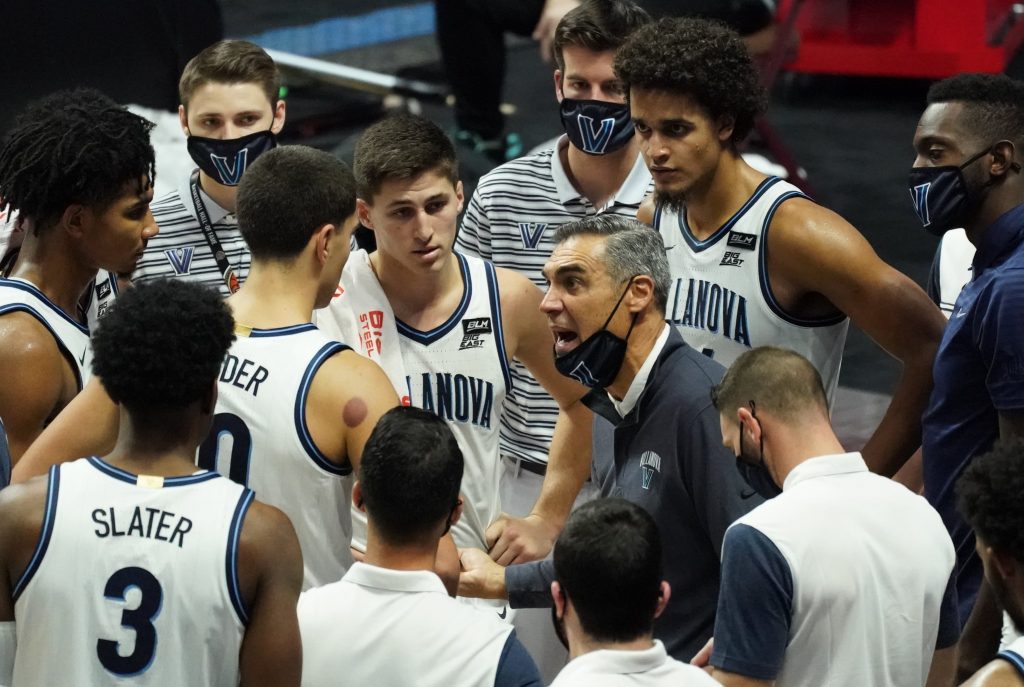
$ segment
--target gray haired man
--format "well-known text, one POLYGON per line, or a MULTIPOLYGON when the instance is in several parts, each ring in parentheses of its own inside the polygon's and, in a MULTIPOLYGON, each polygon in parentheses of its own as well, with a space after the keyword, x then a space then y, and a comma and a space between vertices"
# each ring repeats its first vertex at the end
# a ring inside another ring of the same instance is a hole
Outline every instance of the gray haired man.
MULTIPOLYGON (((552 330, 557 369, 594 389, 583 401, 595 412, 592 475, 603 496, 620 496, 646 509, 657 522, 663 545, 665 578, 675 591, 653 631, 673 657, 687 662, 712 634, 718 594, 721 544, 728 525, 761 502, 744 484, 730 455, 721 444, 718 416, 708 391, 721 380, 725 368, 686 345, 677 331, 665 323, 664 312, 670 278, 661 236, 632 219, 605 215, 564 225, 557 231, 555 248, 543 271, 549 286, 541 306, 552 330)), ((550 583, 555 578, 550 560, 501 569, 481 552, 469 550, 462 552, 463 573, 460 580, 460 596, 508 597, 512 607, 551 605, 550 583)))

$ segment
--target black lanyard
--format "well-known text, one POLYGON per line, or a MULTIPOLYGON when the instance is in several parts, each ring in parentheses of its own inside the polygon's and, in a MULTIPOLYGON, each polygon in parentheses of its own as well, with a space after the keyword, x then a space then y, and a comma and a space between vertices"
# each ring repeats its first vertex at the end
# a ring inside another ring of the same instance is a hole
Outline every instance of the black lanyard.
POLYGON ((190 191, 198 220, 205 239, 215 259, 218 268, 230 293, 235 293, 239 288, 239 282, 234 270, 228 260, 214 229, 204 203, 201 198, 198 177, 199 171, 195 169, 190 180, 190 191))

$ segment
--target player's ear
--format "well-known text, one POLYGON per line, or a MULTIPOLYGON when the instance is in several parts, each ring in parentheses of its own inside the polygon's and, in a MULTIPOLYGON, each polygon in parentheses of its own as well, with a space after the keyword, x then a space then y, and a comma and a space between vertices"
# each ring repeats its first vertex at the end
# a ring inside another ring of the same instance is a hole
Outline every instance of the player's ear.
POLYGON ((660 586, 658 599, 655 611, 654 617, 657 618, 662 614, 667 605, 671 595, 671 588, 668 582, 662 579, 660 586))
POLYGON ((82 237, 92 216, 90 209, 81 204, 72 204, 65 209, 61 216, 60 222, 70 235, 76 238, 82 237))
POLYGON ((562 79, 563 81, 563 74, 561 70, 556 68, 554 72, 554 83, 557 102, 561 103, 564 98, 564 93, 562 79))
POLYGON ((325 265, 330 256, 331 250, 332 240, 336 232, 341 232, 340 228, 333 224, 325 224, 318 229, 311 240, 315 243, 314 256, 320 266, 325 265))
POLYGON ((988 549, 991 561, 996 570, 1004 580, 1010 580, 1019 574, 1018 564, 1012 555, 1007 554, 1005 551, 990 546, 988 549))
POLYGON ((366 511, 360 480, 356 480, 353 486, 352 493, 352 500, 358 510, 365 513, 366 511))
POLYGON ((458 201, 457 212, 460 213, 462 212, 464 205, 464 191, 462 181, 458 180, 455 185, 455 189, 456 197, 458 201))
POLYGON ((356 210, 359 221, 363 226, 370 230, 375 230, 370 215, 370 211, 371 207, 369 203, 361 198, 357 198, 357 208, 356 210))
POLYGON ((717 126, 717 137, 721 143, 726 144, 732 138, 735 125, 735 117, 731 115, 721 115, 716 122, 717 126))
POLYGON ((449 526, 453 526, 460 520, 464 507, 463 499, 460 497, 456 502, 456 504, 452 510, 449 520, 449 526))

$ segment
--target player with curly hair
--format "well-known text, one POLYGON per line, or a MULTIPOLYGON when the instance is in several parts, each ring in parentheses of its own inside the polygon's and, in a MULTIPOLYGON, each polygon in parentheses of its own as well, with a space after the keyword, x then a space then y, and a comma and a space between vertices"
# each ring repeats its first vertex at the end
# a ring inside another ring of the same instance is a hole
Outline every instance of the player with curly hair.
POLYGON ((138 286, 119 297, 94 334, 93 370, 121 407, 121 430, 114 450, 102 458, 85 458, 51 468, 48 475, 3 490, 0 504, 0 684, 57 684, 72 678, 81 684, 106 684, 133 677, 150 683, 207 686, 300 685, 301 651, 296 609, 303 574, 299 545, 288 519, 274 508, 254 501, 254 492, 211 471, 196 471, 193 455, 211 425, 221 363, 234 338, 232 314, 213 288, 166 280, 138 286))
POLYGON ((655 192, 637 215, 660 232, 666 245, 673 278, 665 318, 677 327, 687 343, 727 366, 750 347, 770 345, 792 349, 808 358, 821 374, 831 403, 834 395, 850 319, 903 364, 903 372, 885 416, 862 452, 867 462, 877 472, 892 476, 920 445, 920 420, 932 386, 931 369, 944 323, 942 315, 917 284, 882 261, 862 235, 839 215, 813 202, 792 185, 776 177, 767 177, 744 162, 738 147, 765 109, 765 95, 756 69, 739 36, 722 25, 695 19, 665 19, 637 30, 616 55, 616 72, 629 88, 630 106, 642 153, 654 179, 655 192))
MULTIPOLYGON (((131 273, 148 240, 159 232, 149 208, 153 193, 154 155, 148 136, 153 124, 123 109, 98 91, 82 89, 55 93, 27 108, 0 148, 0 207, 15 210, 28 229, 12 270, 0 283, 0 415, 6 427, 14 463, 54 416, 81 390, 89 375, 89 329, 79 306, 88 295, 99 270, 120 273, 131 273)), ((96 282, 98 292, 115 288, 110 280, 96 282)))

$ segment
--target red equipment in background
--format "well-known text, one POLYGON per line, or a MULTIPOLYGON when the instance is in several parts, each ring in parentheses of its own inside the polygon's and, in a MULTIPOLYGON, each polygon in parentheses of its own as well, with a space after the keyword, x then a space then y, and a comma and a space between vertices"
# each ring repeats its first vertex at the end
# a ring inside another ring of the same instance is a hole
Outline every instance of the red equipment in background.
POLYGON ((1024 21, 1017 21, 1024 12, 1024 6, 1008 0, 805 0, 782 0, 780 15, 783 19, 797 6, 796 27, 800 37, 798 57, 784 66, 787 71, 872 76, 941 78, 965 71, 1001 73, 1017 52, 1024 37, 1024 21))

